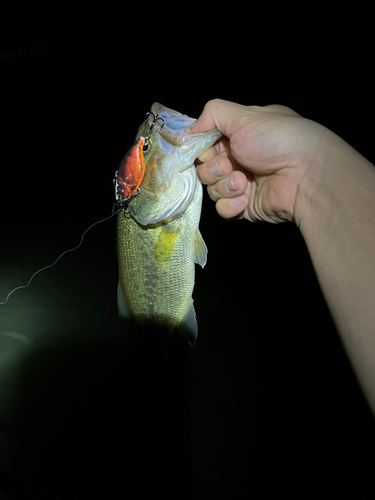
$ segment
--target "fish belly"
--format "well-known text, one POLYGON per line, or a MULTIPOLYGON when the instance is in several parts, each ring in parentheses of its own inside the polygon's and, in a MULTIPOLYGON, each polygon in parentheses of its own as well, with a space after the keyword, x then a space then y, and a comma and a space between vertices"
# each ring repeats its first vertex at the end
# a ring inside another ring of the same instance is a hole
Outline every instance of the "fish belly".
POLYGON ((119 212, 118 218, 117 237, 119 272, 119 281, 122 297, 125 303, 125 307, 138 323, 151 322, 165 326, 171 330, 179 325, 192 307, 192 295, 194 284, 195 269, 194 256, 194 236, 199 224, 202 199, 202 185, 198 182, 193 201, 181 216, 173 220, 153 226, 143 226, 137 223, 128 212, 119 212))

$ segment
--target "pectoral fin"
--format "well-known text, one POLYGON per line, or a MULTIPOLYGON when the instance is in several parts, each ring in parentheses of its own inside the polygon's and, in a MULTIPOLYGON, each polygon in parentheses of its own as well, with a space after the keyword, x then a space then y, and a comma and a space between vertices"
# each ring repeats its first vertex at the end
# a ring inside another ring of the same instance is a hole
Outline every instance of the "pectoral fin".
POLYGON ((191 303, 187 313, 184 318, 182 322, 178 325, 177 329, 183 338, 193 347, 196 343, 198 331, 198 326, 197 324, 195 310, 193 304, 193 299, 191 299, 191 303))
POLYGON ((203 268, 205 265, 207 261, 207 257, 208 249, 198 228, 197 229, 194 236, 194 262, 198 264, 203 268))

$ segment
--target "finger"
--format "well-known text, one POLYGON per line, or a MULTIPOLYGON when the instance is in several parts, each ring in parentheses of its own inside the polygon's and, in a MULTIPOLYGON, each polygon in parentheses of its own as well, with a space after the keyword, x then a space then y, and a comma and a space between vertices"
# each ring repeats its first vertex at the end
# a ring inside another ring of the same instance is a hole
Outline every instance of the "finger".
POLYGON ((286 106, 275 104, 271 105, 268 105, 264 106, 263 111, 266 112, 277 113, 286 115, 297 116, 301 116, 292 109, 286 106))
POLYGON ((244 173, 240 171, 233 171, 230 175, 219 180, 212 185, 208 186, 207 190, 210 197, 214 202, 222 198, 224 199, 238 197, 244 193, 248 185, 248 181, 244 173))
POLYGON ((197 174, 199 179, 203 184, 210 185, 214 184, 219 179, 225 176, 227 176, 233 171, 233 167, 229 159, 226 156, 220 155, 215 156, 209 161, 197 166, 197 174))
POLYGON ((215 128, 216 125, 210 110, 210 103, 213 101, 208 101, 208 102, 205 106, 202 113, 198 119, 191 127, 190 132, 193 134, 199 133, 210 129, 215 128))
POLYGON ((212 158, 217 154, 217 151, 214 145, 207 150, 202 153, 197 159, 200 163, 204 163, 208 161, 212 158))
POLYGON ((248 202, 248 197, 246 193, 245 193, 240 196, 230 199, 219 199, 216 204, 216 209, 219 215, 225 219, 242 218, 243 214, 247 208, 248 202))
POLYGON ((215 144, 201 154, 197 159, 197 163, 203 163, 207 162, 217 155, 223 156, 227 157, 227 151, 231 149, 227 137, 222 136, 215 144))
POLYGON ((237 121, 242 115, 246 115, 248 112, 247 107, 236 103, 219 99, 213 99, 206 104, 201 115, 191 128, 191 133, 197 133, 217 127, 225 136, 230 137, 233 127, 235 128, 237 121))

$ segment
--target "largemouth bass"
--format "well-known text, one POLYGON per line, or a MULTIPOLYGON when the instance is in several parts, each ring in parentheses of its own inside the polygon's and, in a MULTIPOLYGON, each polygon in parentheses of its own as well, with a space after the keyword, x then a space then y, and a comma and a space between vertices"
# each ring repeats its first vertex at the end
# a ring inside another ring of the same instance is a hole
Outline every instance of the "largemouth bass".
POLYGON ((117 238, 117 248, 119 268, 118 309, 120 317, 124 320, 134 317, 138 324, 152 323, 164 327, 171 332, 175 327, 191 345, 195 345, 198 329, 192 297, 195 273, 195 263, 205 266, 207 255, 207 249, 198 228, 201 213, 202 197, 202 187, 197 177, 194 162, 199 155, 214 144, 222 136, 217 128, 202 133, 190 134, 190 128, 195 120, 165 107, 155 102, 137 132, 135 142, 122 161, 115 180, 115 192, 117 204, 125 208, 118 213, 117 238))

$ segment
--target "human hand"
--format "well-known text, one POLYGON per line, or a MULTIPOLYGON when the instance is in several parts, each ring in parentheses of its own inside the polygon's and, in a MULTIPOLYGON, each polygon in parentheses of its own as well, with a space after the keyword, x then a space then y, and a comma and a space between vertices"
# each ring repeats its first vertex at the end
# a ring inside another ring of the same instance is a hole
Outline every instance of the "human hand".
POLYGON ((375 206, 374 202, 375 184, 375 168, 369 161, 336 134, 323 126, 302 117, 290 109, 282 106, 245 106, 221 100, 214 100, 207 103, 200 118, 190 129, 194 134, 217 126, 224 136, 212 147, 199 157, 201 164, 197 166, 198 177, 208 188, 209 195, 215 201, 218 213, 225 218, 246 218, 252 221, 260 220, 274 222, 295 221, 305 242, 332 317, 365 395, 375 415, 375 309, 372 304, 375 293, 375 206), (222 170, 217 175, 215 163, 222 170))
POLYGON ((217 99, 207 102, 202 114, 192 128, 192 133, 196 133, 216 127, 224 134, 217 143, 198 158, 197 174, 202 183, 208 185, 208 194, 216 204, 217 212, 224 218, 245 218, 251 221, 266 221, 275 223, 296 220, 296 203, 299 184, 309 166, 311 157, 319 150, 319 138, 327 129, 320 125, 302 117, 287 107, 276 105, 262 107, 254 106, 245 106, 227 101, 217 99))

